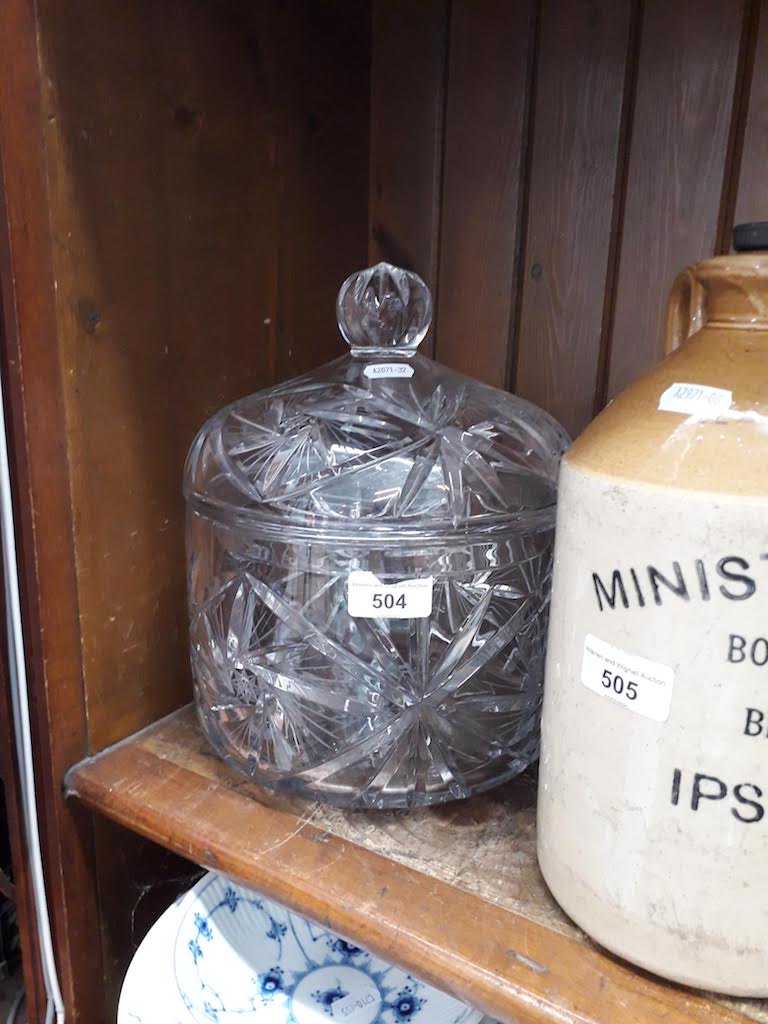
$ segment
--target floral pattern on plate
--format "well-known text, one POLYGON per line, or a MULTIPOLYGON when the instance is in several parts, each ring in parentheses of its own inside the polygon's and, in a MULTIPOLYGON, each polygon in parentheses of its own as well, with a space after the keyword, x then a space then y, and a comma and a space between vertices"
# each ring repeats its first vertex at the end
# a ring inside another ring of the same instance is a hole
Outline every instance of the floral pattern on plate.
POLYGON ((197 1024, 241 1024, 257 1017, 260 1024, 412 1024, 477 1024, 483 1015, 355 945, 220 875, 210 875, 200 881, 185 899, 174 951, 175 976, 181 1000, 197 1024))

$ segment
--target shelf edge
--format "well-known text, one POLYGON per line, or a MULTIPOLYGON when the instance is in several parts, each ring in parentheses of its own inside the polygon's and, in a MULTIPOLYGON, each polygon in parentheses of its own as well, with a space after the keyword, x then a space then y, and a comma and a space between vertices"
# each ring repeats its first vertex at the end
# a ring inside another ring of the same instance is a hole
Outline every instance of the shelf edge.
POLYGON ((314 827, 310 821, 260 803, 245 791, 217 784, 128 740, 71 768, 65 781, 67 795, 147 838, 210 869, 220 871, 326 926, 497 1018, 519 1024, 596 1024, 627 1019, 640 1024, 662 1020, 669 1024, 747 1024, 749 1018, 718 1003, 655 980, 606 955, 588 943, 572 939, 476 896, 314 827))

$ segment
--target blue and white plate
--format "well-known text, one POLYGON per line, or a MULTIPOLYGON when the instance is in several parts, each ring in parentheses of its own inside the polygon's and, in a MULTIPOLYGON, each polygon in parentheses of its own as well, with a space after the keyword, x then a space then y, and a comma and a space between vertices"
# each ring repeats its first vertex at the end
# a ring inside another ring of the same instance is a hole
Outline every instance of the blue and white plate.
POLYGON ((258 1020, 259 1024, 452 1024, 477 1024, 483 1015, 342 938, 219 875, 207 875, 183 899, 180 909, 182 915, 175 942, 174 966, 179 995, 196 1024, 243 1024, 258 1020))
POLYGON ((193 1024, 193 1020, 182 1001, 175 981, 173 965, 174 946, 181 920, 181 906, 183 901, 180 899, 163 913, 147 934, 135 953, 125 978, 120 995, 117 1018, 117 1024, 193 1024))

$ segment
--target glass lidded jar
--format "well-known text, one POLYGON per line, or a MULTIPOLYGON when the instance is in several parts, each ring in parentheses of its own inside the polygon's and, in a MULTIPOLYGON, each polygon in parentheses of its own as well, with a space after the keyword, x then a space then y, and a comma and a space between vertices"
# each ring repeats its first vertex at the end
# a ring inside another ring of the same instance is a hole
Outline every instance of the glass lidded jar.
POLYGON ((495 785, 522 771, 537 756, 558 467, 569 438, 550 415, 518 397, 462 376, 417 353, 431 321, 430 291, 416 274, 382 263, 347 278, 336 301, 339 327, 352 352, 309 373, 230 404, 207 421, 191 447, 185 470, 191 658, 199 713, 205 734, 223 757, 259 783, 355 807, 402 808, 462 798, 495 785))

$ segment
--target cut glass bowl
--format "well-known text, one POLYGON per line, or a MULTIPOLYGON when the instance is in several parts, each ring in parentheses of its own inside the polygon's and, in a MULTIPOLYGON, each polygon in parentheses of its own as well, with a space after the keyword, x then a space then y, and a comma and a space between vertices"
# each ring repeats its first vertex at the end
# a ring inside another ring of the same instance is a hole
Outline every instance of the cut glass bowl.
POLYGON ((453 372, 416 352, 432 315, 429 291, 418 276, 385 263, 351 276, 339 292, 337 316, 350 353, 310 373, 238 401, 217 413, 202 428, 189 453, 184 479, 188 510, 188 578, 192 665, 200 717, 206 734, 223 757, 260 783, 357 807, 400 808, 458 799, 500 783, 525 768, 536 757, 552 557, 557 472, 568 436, 548 414, 524 400, 453 372))

